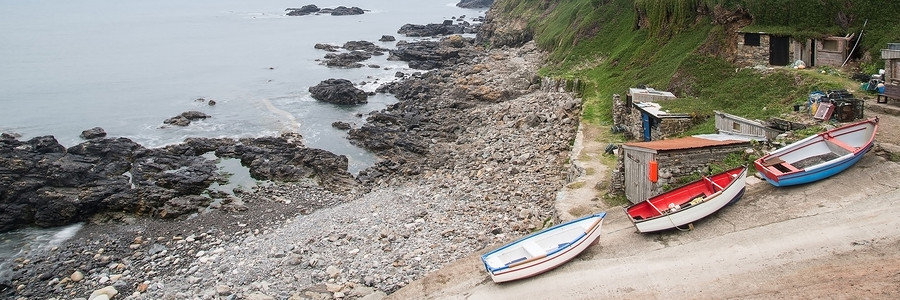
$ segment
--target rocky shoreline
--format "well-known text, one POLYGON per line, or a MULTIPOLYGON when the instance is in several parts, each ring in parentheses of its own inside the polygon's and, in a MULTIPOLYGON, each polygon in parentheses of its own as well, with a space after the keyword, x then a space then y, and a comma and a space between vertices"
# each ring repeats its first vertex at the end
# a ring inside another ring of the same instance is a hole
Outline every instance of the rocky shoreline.
MULTIPOLYGON (((556 219, 552 206, 557 191, 565 184, 566 160, 579 122, 580 102, 569 94, 543 89, 536 73, 545 56, 531 42, 519 48, 481 49, 470 40, 453 37, 423 47, 440 54, 419 55, 442 60, 449 52, 455 63, 412 75, 378 90, 395 94, 400 102, 367 116, 367 124, 350 130, 350 140, 379 154, 384 159, 354 179, 340 172, 340 158, 329 165, 316 165, 320 158, 303 159, 292 156, 271 162, 261 153, 258 164, 271 163, 256 169, 273 178, 294 178, 291 183, 275 183, 241 194, 235 205, 196 212, 171 221, 112 212, 90 222, 75 237, 61 245, 35 250, 17 259, 12 271, 0 277, 0 290, 5 297, 28 299, 84 299, 108 286, 118 293, 113 299, 317 299, 378 297, 394 291, 449 262, 544 226, 556 219), (301 165, 311 168, 286 170, 282 167, 301 165)), ((212 149, 190 150, 194 155, 212 151, 225 156, 230 146, 253 143, 216 140, 212 149)), ((291 143, 291 137, 272 138, 271 144, 291 143)))

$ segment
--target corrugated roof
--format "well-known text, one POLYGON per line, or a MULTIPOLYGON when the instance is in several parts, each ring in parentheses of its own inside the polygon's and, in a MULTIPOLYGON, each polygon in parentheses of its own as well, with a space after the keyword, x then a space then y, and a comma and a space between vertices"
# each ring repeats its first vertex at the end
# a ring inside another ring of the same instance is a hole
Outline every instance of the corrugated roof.
POLYGON ((744 143, 748 143, 748 141, 742 140, 714 140, 696 137, 695 136, 682 138, 661 140, 646 142, 625 143, 625 146, 636 147, 659 151, 674 150, 690 149, 738 144, 744 143))

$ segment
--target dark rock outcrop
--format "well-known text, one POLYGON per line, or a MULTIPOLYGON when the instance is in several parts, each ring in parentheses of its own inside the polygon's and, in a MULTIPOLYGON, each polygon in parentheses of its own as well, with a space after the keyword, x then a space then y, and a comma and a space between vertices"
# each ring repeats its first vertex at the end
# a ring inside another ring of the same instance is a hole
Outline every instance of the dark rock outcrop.
POLYGON ((320 8, 315 5, 307 5, 300 8, 287 8, 286 11, 287 11, 286 15, 291 16, 303 16, 311 14, 329 14, 335 16, 360 15, 364 14, 365 10, 358 7, 349 7, 341 6, 334 8, 320 8))
POLYGON ((410 37, 428 37, 467 33, 465 27, 461 25, 455 25, 451 21, 440 24, 429 24, 425 25, 411 24, 406 24, 401 27, 397 33, 410 37))
POLYGON ((394 36, 390 35, 382 35, 382 36, 379 40, 379 41, 384 42, 389 42, 396 41, 396 39, 394 36))
POLYGON ((428 70, 456 65, 463 61, 471 59, 477 53, 471 49, 465 49, 464 46, 472 44, 472 39, 464 38, 460 36, 452 36, 440 42, 432 41, 407 42, 403 41, 398 42, 397 49, 391 50, 389 60, 398 60, 408 62, 411 68, 423 70, 428 70))
POLYGON ((107 134, 103 128, 99 127, 95 127, 81 132, 80 137, 84 139, 88 139, 101 138, 106 137, 107 134))
POLYGON ((488 8, 492 5, 494 1, 492 0, 461 0, 460 2, 456 4, 457 7, 464 8, 488 8))
POLYGON ((318 13, 321 9, 316 6, 317 5, 306 5, 300 8, 288 8, 286 9, 287 13, 286 15, 291 16, 300 16, 307 15, 315 13, 318 13))
POLYGON ((183 126, 188 126, 192 121, 204 119, 211 117, 204 113, 197 111, 188 111, 180 114, 180 115, 167 119, 163 123, 168 125, 183 126))
POLYGON ((340 46, 328 44, 318 43, 314 45, 315 50, 316 49, 323 50, 331 52, 337 52, 340 47, 340 46))
POLYGON ((325 8, 319 11, 319 13, 326 14, 330 14, 334 16, 360 15, 364 14, 366 11, 358 7, 351 7, 339 6, 335 8, 325 8))
POLYGON ((348 122, 336 121, 331 124, 332 127, 338 129, 343 130, 347 130, 351 128, 351 124, 347 123, 348 122))
POLYGON ((286 135, 279 137, 235 140, 198 138, 187 140, 183 143, 156 149, 148 149, 126 138, 96 138, 66 149, 51 136, 37 137, 27 141, 19 141, 13 136, 4 134, 0 139, 0 232, 31 225, 50 227, 88 220, 97 213, 121 212, 172 218, 195 212, 209 204, 212 199, 201 195, 215 182, 226 182, 225 175, 219 172, 215 161, 202 156, 213 151, 220 157, 239 158, 256 179, 286 181, 317 180, 321 185, 334 190, 346 190, 356 184, 353 176, 347 172, 347 158, 322 150, 305 148, 299 140, 299 136, 286 135))
POLYGON ((377 55, 376 53, 387 51, 387 49, 378 46, 371 42, 367 41, 348 41, 341 47, 347 50, 354 51, 364 51, 368 53, 372 53, 373 55, 377 55))
POLYGON ((373 56, 382 56, 388 49, 380 47, 371 42, 365 41, 348 41, 342 46, 338 46, 318 43, 314 48, 331 52, 336 52, 340 49, 348 50, 350 52, 338 53, 330 53, 325 55, 323 64, 330 67, 349 68, 360 68, 366 66, 360 62, 370 59, 373 56))
POLYGON ((325 102, 342 105, 351 105, 367 103, 368 95, 363 91, 355 87, 349 80, 343 79, 333 79, 333 78, 321 82, 317 85, 309 88, 312 98, 325 102))
POLYGON ((325 65, 329 67, 352 68, 360 68, 364 66, 361 62, 369 59, 373 56, 363 51, 352 51, 345 53, 330 53, 325 55, 325 65))

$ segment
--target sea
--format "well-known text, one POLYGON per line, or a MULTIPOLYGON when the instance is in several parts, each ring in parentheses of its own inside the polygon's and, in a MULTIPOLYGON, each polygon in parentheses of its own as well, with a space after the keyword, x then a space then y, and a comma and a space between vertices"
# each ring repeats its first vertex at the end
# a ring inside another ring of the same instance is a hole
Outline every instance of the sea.
MULTIPOLYGON (((405 62, 387 60, 388 55, 374 57, 363 64, 379 66, 350 69, 330 69, 319 62, 327 52, 313 48, 318 43, 341 45, 348 41, 366 40, 390 50, 397 42, 378 42, 381 35, 393 35, 399 40, 416 40, 396 34, 401 25, 437 23, 461 17, 468 21, 485 14, 486 9, 461 9, 451 0, 320 0, 316 2, 271 0, 0 0, 0 132, 18 135, 20 140, 52 134, 66 148, 82 142, 81 131, 101 126, 110 137, 126 137, 151 149, 177 143, 189 137, 256 137, 277 135, 284 132, 300 132, 306 146, 348 156, 350 173, 356 173, 378 161, 372 153, 348 143, 346 132, 330 127, 337 120, 361 126, 369 112, 380 110, 398 100, 389 95, 379 94, 369 98, 369 103, 357 106, 339 106, 312 100, 307 88, 329 78, 349 79, 365 91, 374 91, 377 86, 395 79, 396 72, 413 73, 405 62), (320 15, 286 16, 286 8, 298 8, 311 3, 321 8, 359 7, 367 11, 363 15, 345 16, 320 15), (184 127, 165 126, 162 121, 194 109, 212 117, 184 127)), ((0 270, 8 270, 11 259, 35 248, 55 245, 74 235, 80 224, 52 229, 29 228, 0 235, 0 270)), ((225 161, 222 167, 232 173, 245 173, 232 180, 253 180, 237 163, 225 161)))

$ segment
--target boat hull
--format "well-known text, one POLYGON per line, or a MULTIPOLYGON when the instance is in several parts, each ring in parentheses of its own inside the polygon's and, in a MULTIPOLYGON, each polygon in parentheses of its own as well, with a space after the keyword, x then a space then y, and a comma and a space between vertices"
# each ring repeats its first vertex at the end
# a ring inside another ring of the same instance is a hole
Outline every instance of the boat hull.
POLYGON ((861 152, 857 155, 852 155, 844 159, 837 160, 828 165, 823 166, 814 170, 808 170, 804 172, 779 177, 773 176, 764 172, 759 173, 766 181, 773 185, 778 187, 798 185, 809 183, 825 179, 835 175, 849 168, 854 165, 863 158, 864 154, 872 147, 870 145, 865 151, 861 152))
POLYGON ((638 231, 643 233, 654 232, 672 229, 692 223, 716 212, 723 207, 736 202, 742 197, 745 191, 747 168, 743 167, 712 176, 711 178, 725 174, 732 174, 733 178, 727 186, 706 197, 703 202, 686 207, 671 211, 666 203, 686 203, 688 199, 678 196, 672 196, 678 198, 666 199, 667 194, 675 194, 694 195, 691 193, 685 194, 679 190, 701 183, 703 179, 654 197, 645 202, 639 203, 626 208, 626 212, 638 231), (641 205, 646 206, 652 203, 663 206, 665 214, 655 216, 648 218, 640 218, 636 216, 635 207, 641 205))
POLYGON ((597 242, 606 212, 591 215, 555 226, 530 235, 482 255, 482 263, 494 282, 501 283, 531 277, 553 269, 571 260, 590 246, 597 242), (558 239, 563 236, 562 240, 555 240, 548 246, 540 241, 558 239), (556 249, 551 249, 557 241, 564 241, 565 246, 559 244, 556 249), (578 233, 578 236, 565 237, 565 235, 578 233))
POLYGON ((756 160, 754 164, 761 177, 771 184, 780 187, 804 184, 818 181, 835 175, 847 169, 857 163, 873 146, 879 120, 875 118, 851 124, 814 135, 776 150, 756 160), (827 160, 807 166, 801 165, 804 161, 823 156, 831 156, 827 160))

